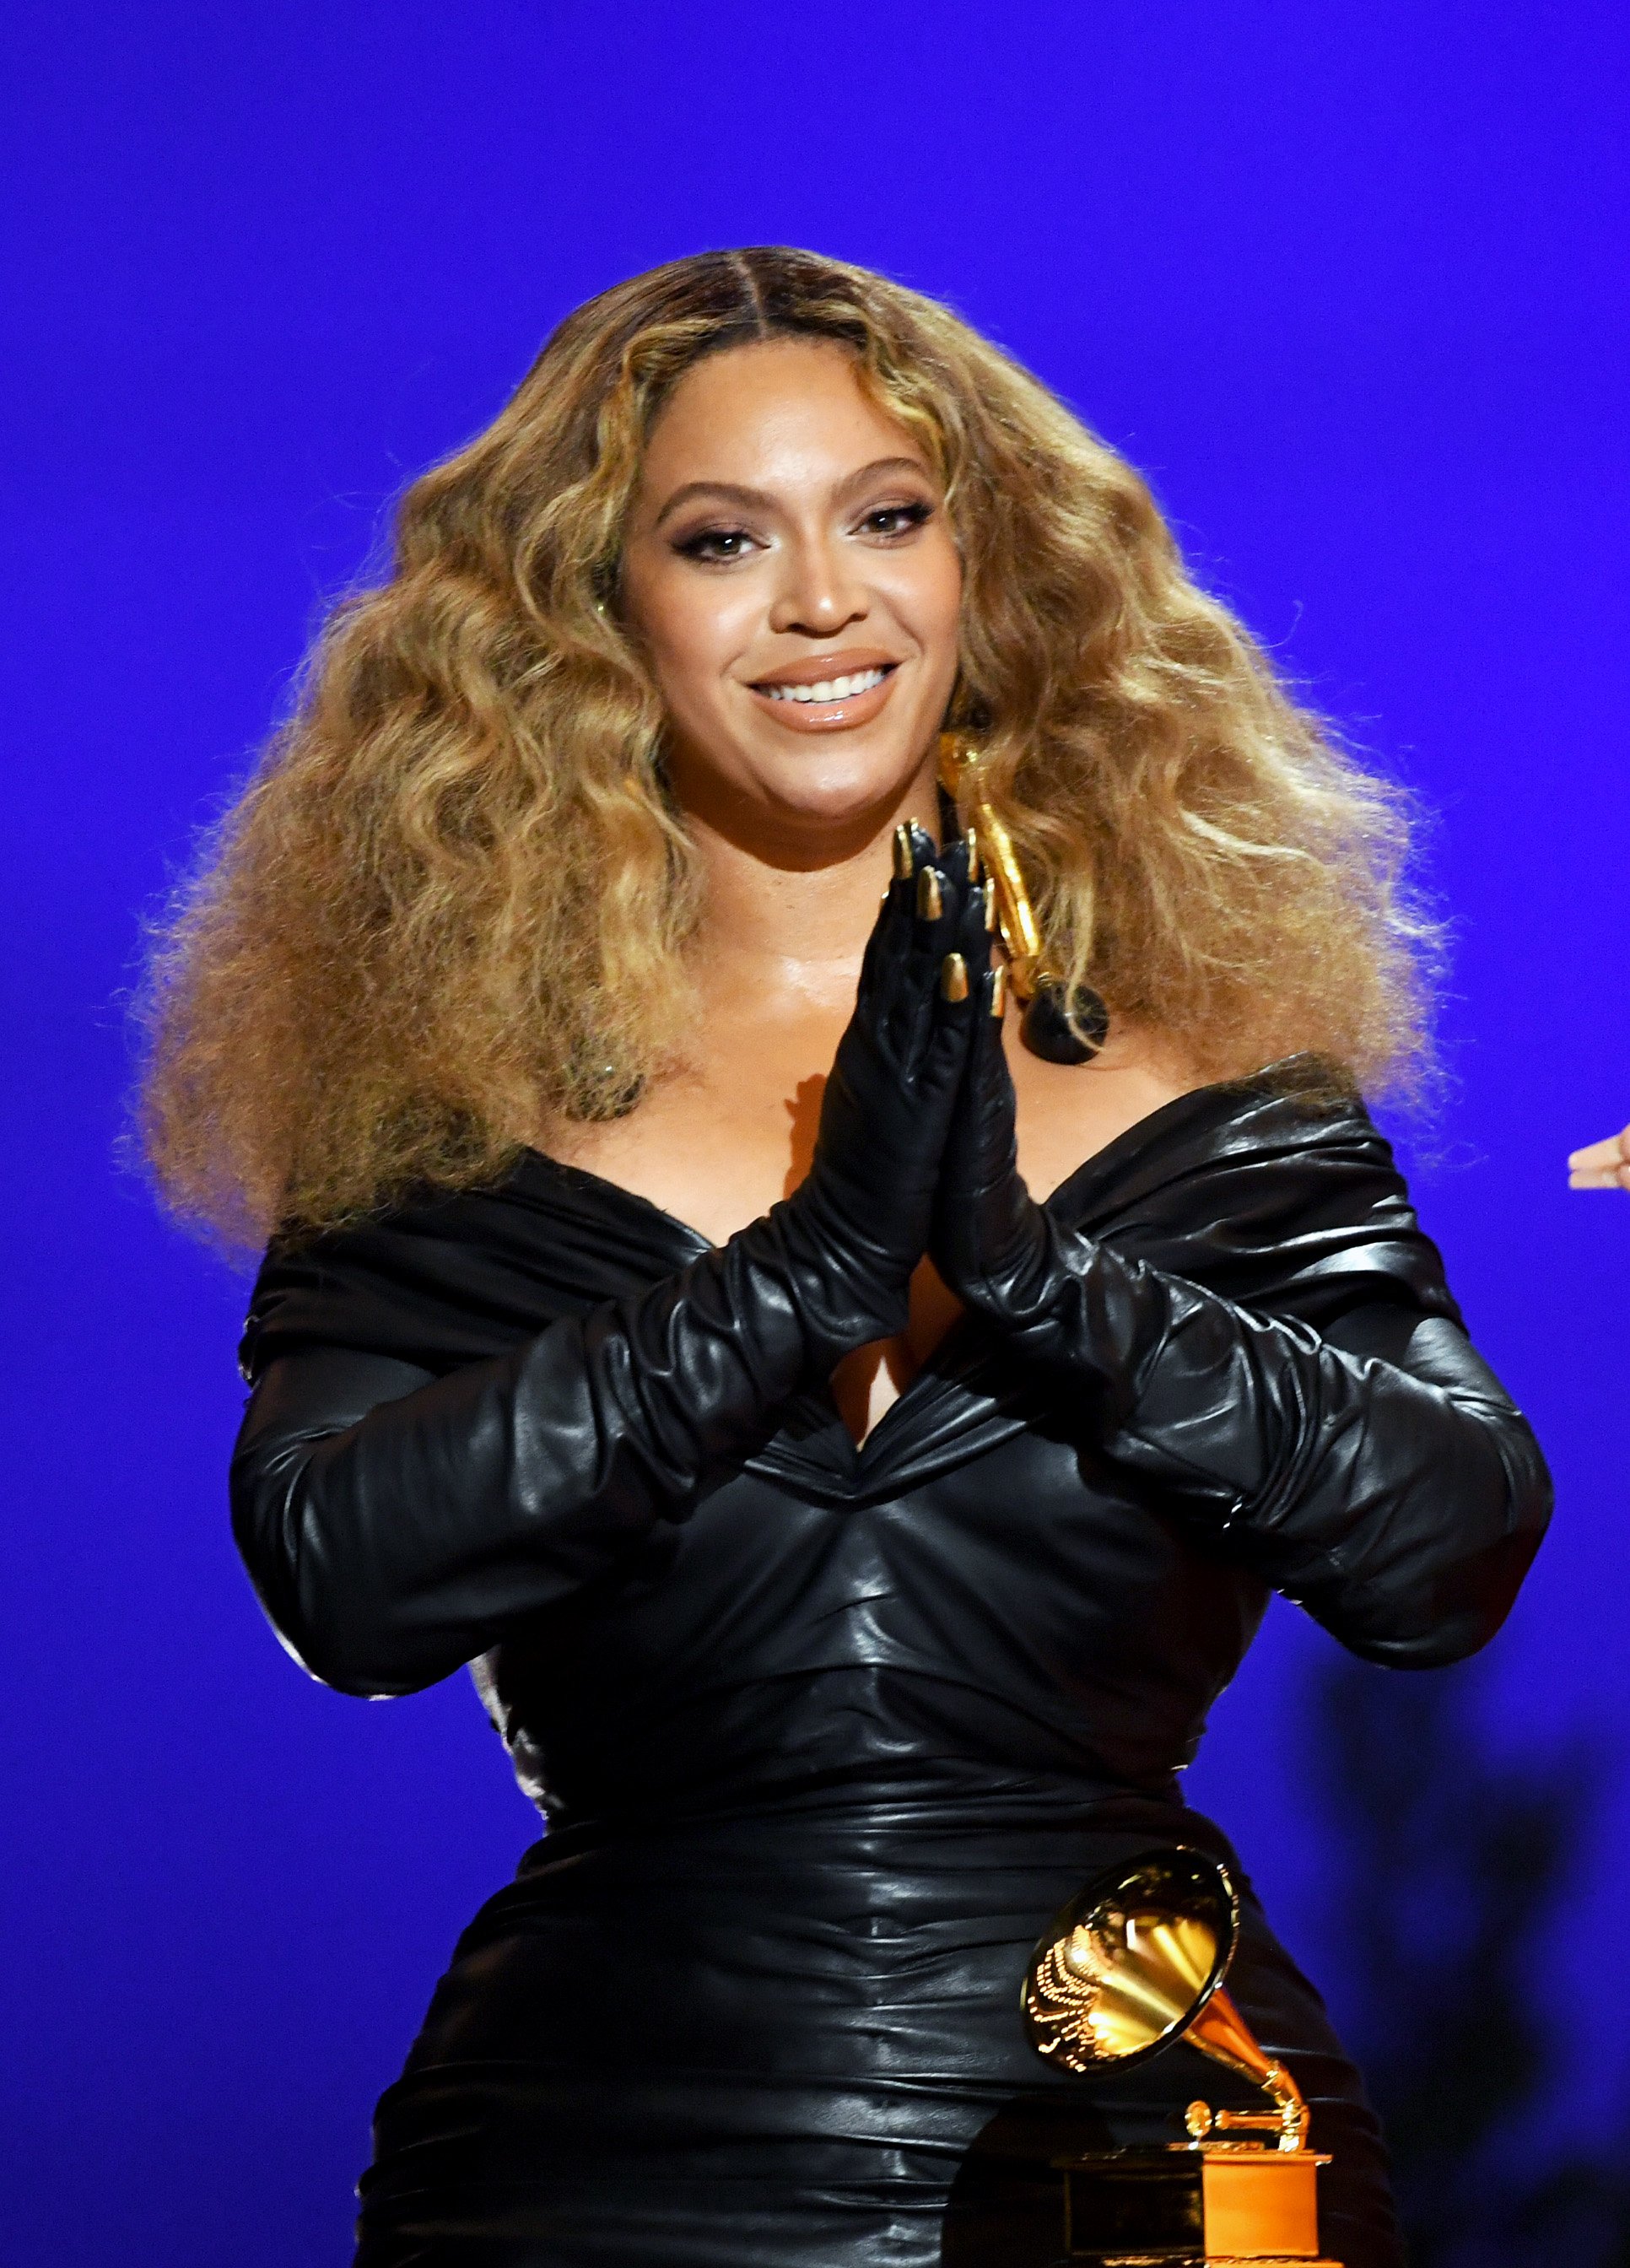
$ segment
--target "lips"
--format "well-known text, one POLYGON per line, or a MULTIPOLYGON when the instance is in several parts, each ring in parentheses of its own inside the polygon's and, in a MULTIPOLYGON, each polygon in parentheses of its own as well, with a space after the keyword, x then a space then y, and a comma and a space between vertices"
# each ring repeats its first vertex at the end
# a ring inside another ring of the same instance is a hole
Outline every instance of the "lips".
POLYGON ((844 652, 790 665, 745 688, 758 704, 783 725, 803 732, 841 730, 870 721, 885 703, 899 663, 885 655, 863 652, 844 652))

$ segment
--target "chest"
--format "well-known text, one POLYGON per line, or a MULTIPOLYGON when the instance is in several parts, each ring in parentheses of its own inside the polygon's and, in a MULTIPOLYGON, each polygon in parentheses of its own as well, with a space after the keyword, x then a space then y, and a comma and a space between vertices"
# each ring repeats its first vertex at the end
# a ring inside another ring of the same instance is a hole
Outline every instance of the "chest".
MULTIPOLYGON (((703 1028, 684 1069, 655 1085, 636 1109, 618 1120, 550 1129, 545 1145, 552 1154, 628 1188, 719 1244, 792 1192, 807 1174, 813 1153, 826 1074, 846 1019, 842 1011, 811 1011, 703 1028)), ((1033 1196, 1041 1200, 1098 1149, 1185 1088, 1186 1083, 1133 1034, 1119 1035, 1098 1061, 1083 1066, 1059 1066, 1030 1055, 1018 1040, 1017 1018, 1009 1018, 1006 1054, 1016 1089, 1019 1167, 1033 1196)))
MULTIPOLYGON (((661 1082, 623 1119, 551 1131, 547 1145, 554 1155, 630 1189, 718 1245, 795 1189, 811 1167, 826 1074, 848 1011, 843 1004, 789 1009, 783 1001, 772 1012, 705 1019, 682 1070, 661 1082)), ((1087 1158, 1178 1092, 1183 1084, 1135 1035, 1121 1034, 1093 1064, 1061 1067, 1029 1055, 1017 1038, 1017 1019, 1008 1020, 1007 1054, 1015 1085, 1020 1170, 1037 1199, 1044 1198, 1087 1158)), ((910 1322, 901 1338, 855 1351, 840 1366, 832 1384, 847 1425, 862 1440, 929 1359, 961 1309, 925 1259, 913 1280, 910 1322)))

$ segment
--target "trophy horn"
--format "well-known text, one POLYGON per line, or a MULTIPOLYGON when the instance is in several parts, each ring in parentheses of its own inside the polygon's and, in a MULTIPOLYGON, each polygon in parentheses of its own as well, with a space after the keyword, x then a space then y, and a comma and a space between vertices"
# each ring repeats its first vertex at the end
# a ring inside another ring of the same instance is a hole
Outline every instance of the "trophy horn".
POLYGON ((1180 2036, 1273 2097, 1273 2110, 1215 2112, 1202 2102, 1189 2105, 1188 2132, 1196 2142, 1213 2133, 1244 2131, 1274 2135, 1281 2152, 1303 2148, 1308 2127, 1307 2105, 1291 2073, 1261 2048, 1222 1984, 1238 1941, 1238 1897, 1226 1867, 1208 1854, 1186 1845, 1150 1852, 1099 1874, 1061 1911, 1032 1955, 1022 1989, 1022 2005, 1032 2044, 1053 2065, 1082 2074, 1140 2063, 1180 2036))

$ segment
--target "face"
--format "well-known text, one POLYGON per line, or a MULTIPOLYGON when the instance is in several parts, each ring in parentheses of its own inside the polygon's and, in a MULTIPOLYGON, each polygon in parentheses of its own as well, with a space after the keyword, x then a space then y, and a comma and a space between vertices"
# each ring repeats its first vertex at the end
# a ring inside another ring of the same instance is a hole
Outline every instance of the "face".
POLYGON ((778 341, 728 350, 696 364, 678 384, 651 431, 624 554, 622 602, 628 625, 642 644, 669 715, 671 782, 682 806, 738 840, 761 834, 807 842, 886 823, 922 785, 956 677, 962 571, 938 484, 919 447, 863 392, 848 354, 822 342, 778 341))

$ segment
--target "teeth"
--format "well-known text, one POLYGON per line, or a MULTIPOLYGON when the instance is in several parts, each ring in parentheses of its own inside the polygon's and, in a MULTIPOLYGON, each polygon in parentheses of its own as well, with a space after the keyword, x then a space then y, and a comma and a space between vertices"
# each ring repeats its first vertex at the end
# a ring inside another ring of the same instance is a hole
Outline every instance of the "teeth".
POLYGON ((879 667, 811 685, 768 685, 760 688, 773 699, 809 703, 823 703, 853 698, 881 683, 887 673, 884 668, 879 667))

